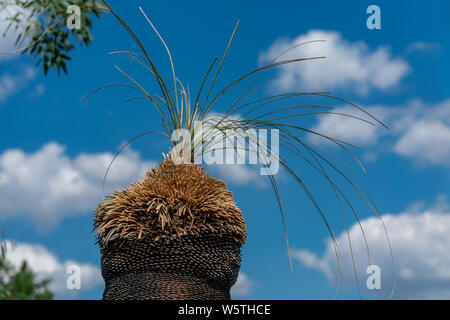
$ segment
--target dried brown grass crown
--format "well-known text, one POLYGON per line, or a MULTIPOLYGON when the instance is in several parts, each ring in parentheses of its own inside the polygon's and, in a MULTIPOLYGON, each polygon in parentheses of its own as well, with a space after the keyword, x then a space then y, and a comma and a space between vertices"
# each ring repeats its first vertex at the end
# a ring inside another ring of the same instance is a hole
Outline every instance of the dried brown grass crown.
POLYGON ((99 204, 95 212, 94 226, 97 230, 97 239, 103 246, 113 240, 135 240, 150 236, 157 240, 163 237, 170 237, 179 236, 188 232, 198 234, 210 230, 230 234, 242 245, 246 237, 246 225, 241 211, 235 204, 232 193, 221 180, 211 177, 204 168, 196 164, 174 164, 171 159, 166 159, 155 168, 147 172, 144 179, 131 185, 126 189, 114 192, 114 196, 107 196, 107 200, 99 204))

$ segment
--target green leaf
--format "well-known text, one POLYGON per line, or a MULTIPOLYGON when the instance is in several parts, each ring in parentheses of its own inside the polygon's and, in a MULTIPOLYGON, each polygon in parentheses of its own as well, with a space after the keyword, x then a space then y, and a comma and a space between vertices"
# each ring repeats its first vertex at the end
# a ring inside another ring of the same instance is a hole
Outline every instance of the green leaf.
MULTIPOLYGON (((93 37, 91 33, 92 23, 91 16, 102 17, 102 12, 93 8, 104 7, 101 1, 97 0, 76 0, 72 1, 62 0, 44 0, 22 1, 17 0, 10 2, 24 9, 6 19, 10 22, 4 33, 0 36, 5 36, 9 33, 13 32, 17 34, 15 43, 18 45, 26 44, 22 54, 26 53, 32 58, 39 62, 44 58, 43 69, 45 75, 52 69, 62 70, 67 74, 67 65, 63 63, 69 59, 71 51, 75 48, 76 43, 80 45, 88 46, 92 43, 93 37), (78 4, 82 9, 82 24, 83 28, 80 30, 68 30, 64 20, 67 15, 67 7, 72 4, 78 4), (35 42, 37 44, 29 46, 35 42), (26 14, 22 12, 31 12, 26 14)), ((0 6, 0 10, 3 10, 7 5, 0 6)))

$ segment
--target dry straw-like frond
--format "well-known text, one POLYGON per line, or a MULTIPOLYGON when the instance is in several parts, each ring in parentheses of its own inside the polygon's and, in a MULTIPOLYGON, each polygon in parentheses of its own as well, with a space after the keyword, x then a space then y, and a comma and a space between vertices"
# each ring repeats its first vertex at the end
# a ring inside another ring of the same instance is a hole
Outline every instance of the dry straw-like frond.
POLYGON ((169 158, 160 163, 158 167, 148 171, 144 179, 131 185, 126 189, 117 191, 98 206, 94 225, 97 230, 97 238, 102 245, 106 245, 109 241, 117 239, 140 239, 147 236, 151 236, 155 238, 178 236, 187 232, 196 233, 207 230, 212 230, 233 235, 238 242, 243 244, 246 237, 246 225, 241 211, 235 204, 232 192, 227 189, 225 183, 218 179, 212 177, 205 171, 203 167, 196 164, 176 164, 169 158))

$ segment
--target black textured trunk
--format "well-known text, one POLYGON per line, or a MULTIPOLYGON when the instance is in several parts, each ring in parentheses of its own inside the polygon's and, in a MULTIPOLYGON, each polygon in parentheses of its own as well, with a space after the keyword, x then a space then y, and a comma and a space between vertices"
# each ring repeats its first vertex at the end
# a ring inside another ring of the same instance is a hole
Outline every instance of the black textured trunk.
POLYGON ((102 299, 121 299, 182 300, 186 299, 225 300, 230 299, 230 290, 236 281, 240 267, 241 255, 241 244, 236 241, 235 237, 213 231, 206 231, 200 234, 189 233, 169 239, 156 239, 148 236, 140 240, 126 241, 111 241, 105 247, 100 244, 102 256, 101 260, 102 272, 105 282, 105 290, 102 299))

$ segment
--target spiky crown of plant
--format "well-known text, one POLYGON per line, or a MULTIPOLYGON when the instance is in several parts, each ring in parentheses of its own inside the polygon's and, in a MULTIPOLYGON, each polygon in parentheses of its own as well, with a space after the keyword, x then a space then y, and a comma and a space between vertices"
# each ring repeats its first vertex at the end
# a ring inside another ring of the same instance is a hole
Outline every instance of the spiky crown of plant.
MULTIPOLYGON (((296 159, 304 161, 330 185, 333 195, 336 199, 345 222, 347 235, 349 231, 344 206, 348 207, 358 223, 366 246, 369 266, 371 261, 368 243, 356 211, 349 199, 330 175, 330 171, 340 177, 354 189, 368 206, 373 214, 379 218, 385 232, 395 276, 395 265, 388 233, 378 209, 364 186, 345 161, 335 154, 301 136, 302 132, 315 135, 336 145, 350 155, 365 173, 365 168, 349 148, 359 148, 348 142, 297 125, 292 121, 301 117, 310 115, 327 114, 353 118, 371 125, 379 124, 387 128, 383 123, 359 106, 349 101, 332 95, 328 92, 288 92, 251 100, 254 94, 273 80, 274 76, 261 84, 257 84, 267 70, 280 66, 315 59, 322 59, 322 56, 281 60, 281 57, 297 47, 325 40, 316 40, 297 44, 280 53, 268 64, 243 74, 213 95, 213 89, 228 52, 239 23, 235 26, 225 51, 217 67, 217 57, 213 60, 193 100, 181 81, 177 78, 170 50, 161 36, 142 8, 139 8, 144 17, 161 41, 169 57, 173 88, 169 89, 141 41, 125 21, 116 14, 105 0, 104 4, 125 29, 140 49, 140 54, 129 50, 120 50, 111 53, 116 54, 125 54, 153 74, 161 94, 150 94, 136 79, 115 65, 116 69, 129 80, 130 84, 112 84, 103 86, 93 91, 88 97, 95 92, 108 87, 123 86, 137 91, 140 95, 129 100, 144 99, 152 104, 160 117, 164 131, 148 131, 132 139, 122 147, 113 159, 131 142, 144 135, 158 132, 166 135, 173 146, 168 156, 173 160, 189 158, 194 160, 213 149, 218 149, 208 138, 218 131, 258 129, 278 129, 280 138, 280 153, 276 155, 281 167, 293 178, 313 204, 326 226, 334 246, 338 263, 339 283, 343 295, 343 282, 340 250, 334 234, 322 209, 300 175, 289 165, 289 161, 280 154, 284 152, 292 154, 296 159), (320 97, 347 104, 370 118, 369 120, 354 115, 332 111, 334 107, 315 105, 290 105, 281 107, 280 104, 304 96, 320 97), (214 109, 224 95, 246 79, 251 82, 224 114, 212 116, 214 109), (181 136, 177 136, 175 140, 171 139, 173 132, 182 129, 195 136, 196 119, 208 124, 208 129, 203 132, 203 138, 194 139, 189 145, 185 144, 181 136), (319 111, 296 112, 305 108, 319 111), (340 166, 344 167, 351 177, 348 176, 340 166), (209 87, 205 84, 212 78, 209 87)), ((282 220, 291 268, 292 264, 282 203, 275 176, 268 175, 269 179, 277 200, 282 220)), ((350 238, 348 238, 356 281, 359 289, 359 283, 350 238)), ((231 149, 237 152, 236 145, 231 144, 231 149)), ((392 296, 395 289, 395 282, 390 296, 392 296)), ((246 146, 238 146, 252 152, 246 146)), ((112 162, 105 175, 104 181, 112 162)))
POLYGON ((242 245, 246 237, 245 223, 242 213, 235 203, 231 191, 227 190, 225 183, 218 179, 209 176, 203 167, 193 164, 176 164, 170 159, 166 159, 156 168, 149 171, 143 180, 133 184, 125 190, 117 191, 105 201, 98 206, 94 224, 97 228, 97 236, 101 244, 106 246, 109 242, 117 239, 124 240, 136 240, 150 235, 157 241, 160 237, 169 238, 182 235, 186 233, 195 234, 210 230, 231 235, 242 245))

